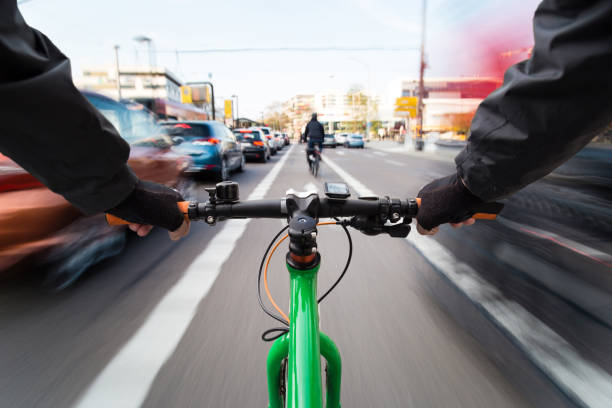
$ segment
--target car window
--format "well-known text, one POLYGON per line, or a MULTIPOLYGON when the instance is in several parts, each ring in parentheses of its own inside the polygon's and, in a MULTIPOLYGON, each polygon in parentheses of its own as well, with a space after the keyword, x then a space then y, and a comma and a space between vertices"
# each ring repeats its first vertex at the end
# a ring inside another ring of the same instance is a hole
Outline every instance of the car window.
POLYGON ((95 95, 85 94, 86 99, 102 113, 102 114, 117 130, 123 138, 126 138, 128 129, 129 128, 127 116, 127 109, 122 105, 114 101, 109 101, 109 100, 97 97, 95 95))
POLYGON ((212 136, 212 132, 210 127, 208 124, 200 123, 178 122, 171 122, 169 123, 164 123, 161 125, 167 132, 171 136, 179 136, 187 138, 194 137, 206 138, 212 136))

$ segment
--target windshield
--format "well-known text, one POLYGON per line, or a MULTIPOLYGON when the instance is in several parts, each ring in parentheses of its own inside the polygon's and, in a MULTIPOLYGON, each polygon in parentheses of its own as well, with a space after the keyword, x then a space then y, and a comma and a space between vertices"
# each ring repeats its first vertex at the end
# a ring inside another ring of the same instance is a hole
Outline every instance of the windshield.
POLYGON ((195 123, 181 122, 175 123, 163 123, 162 126, 168 133, 171 136, 179 136, 188 138, 192 137, 205 138, 211 137, 211 130, 208 124, 195 123))
POLYGON ((238 141, 254 141, 261 140, 261 136, 259 131, 253 130, 255 131, 247 132, 234 131, 234 135, 235 135, 238 141))
POLYGON ((360 135, 351 135, 350 138, 352 139, 361 140, 362 138, 362 136, 360 135))

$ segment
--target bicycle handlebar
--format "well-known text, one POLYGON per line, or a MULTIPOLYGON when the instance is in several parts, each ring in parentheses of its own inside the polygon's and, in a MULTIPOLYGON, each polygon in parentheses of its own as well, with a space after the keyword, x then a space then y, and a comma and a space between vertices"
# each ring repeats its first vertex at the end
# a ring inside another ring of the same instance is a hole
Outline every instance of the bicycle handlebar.
MULTIPOLYGON (((404 217, 415 218, 420 204, 420 198, 412 199, 391 199, 387 197, 366 197, 358 199, 344 199, 322 198, 318 200, 318 204, 312 210, 316 218, 350 217, 357 216, 380 216, 385 221, 397 222, 404 217)), ((257 200, 231 203, 221 202, 217 203, 208 201, 203 203, 185 201, 176 203, 187 220, 203 220, 212 225, 217 220, 236 218, 286 218, 290 215, 290 211, 287 207, 287 198, 277 199, 257 200)), ((504 206, 498 203, 487 203, 476 213, 471 218, 493 220, 504 206)), ((110 214, 106 214, 108 225, 123 225, 130 223, 110 214)))

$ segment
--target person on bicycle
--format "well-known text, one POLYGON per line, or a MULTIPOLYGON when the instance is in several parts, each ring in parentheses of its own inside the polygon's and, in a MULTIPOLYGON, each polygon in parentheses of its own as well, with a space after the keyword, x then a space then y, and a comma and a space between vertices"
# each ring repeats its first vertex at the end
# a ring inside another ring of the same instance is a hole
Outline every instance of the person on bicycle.
POLYGON ((85 214, 107 212, 132 222, 129 227, 140 236, 147 235, 154 225, 169 230, 171 239, 178 239, 188 233, 189 227, 175 204, 182 199, 178 192, 162 185, 138 179, 127 164, 130 148, 110 122, 85 99, 73 84, 69 59, 43 34, 27 25, 18 9, 16 0, 5 0, 0 2, 0 102, 0 151, 20 165, 53 191, 59 194, 85 214))
POLYGON ((319 146, 319 153, 322 149, 324 138, 324 128, 322 124, 317 120, 317 113, 313 112, 310 120, 307 124, 305 128, 304 135, 304 140, 308 143, 306 151, 306 156, 309 167, 311 161, 310 156, 315 150, 315 145, 319 146))
POLYGON ((612 0, 543 0, 536 10, 533 23, 535 42, 530 58, 511 67, 505 73, 503 85, 487 97, 479 106, 471 124, 471 133, 466 146, 455 159, 457 171, 451 175, 434 181, 423 187, 418 195, 422 199, 418 214, 418 230, 423 234, 434 234, 440 224, 451 223, 456 226, 473 224, 474 208, 484 202, 491 202, 510 195, 529 184, 543 177, 569 159, 612 122, 612 0))

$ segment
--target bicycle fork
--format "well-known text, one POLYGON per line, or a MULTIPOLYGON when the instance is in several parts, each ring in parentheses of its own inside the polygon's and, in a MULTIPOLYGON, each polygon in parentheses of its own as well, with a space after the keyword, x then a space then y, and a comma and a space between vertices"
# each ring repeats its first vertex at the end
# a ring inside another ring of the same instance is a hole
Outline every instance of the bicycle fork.
POLYGON ((319 322, 317 296, 317 275, 320 264, 320 255, 317 254, 315 264, 304 269, 288 260, 287 265, 290 275, 291 298, 290 305, 290 331, 275 341, 268 354, 267 365, 269 408, 323 408, 321 368, 321 355, 325 358, 327 363, 326 400, 326 408, 340 408, 341 362, 339 351, 331 339, 319 330, 319 322), (287 357, 286 407, 283 407, 281 384, 282 364, 287 357))

